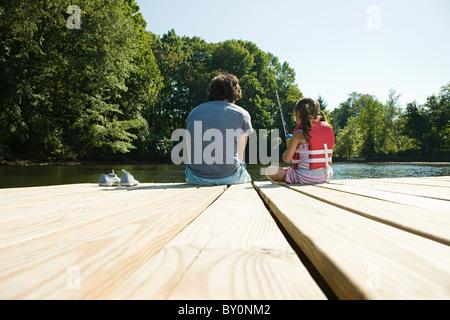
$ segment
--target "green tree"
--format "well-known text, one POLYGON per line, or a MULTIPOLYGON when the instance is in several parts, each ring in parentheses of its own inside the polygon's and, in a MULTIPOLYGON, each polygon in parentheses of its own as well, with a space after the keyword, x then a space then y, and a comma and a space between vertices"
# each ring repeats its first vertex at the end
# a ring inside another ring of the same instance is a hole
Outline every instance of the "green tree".
POLYGON ((340 130, 346 126, 350 118, 355 117, 359 114, 361 106, 354 102, 361 98, 362 94, 355 92, 353 92, 348 95, 348 99, 340 104, 339 107, 335 108, 331 113, 333 121, 331 122, 336 135, 338 134, 340 130))
POLYGON ((403 116, 404 122, 403 120, 404 126, 402 133, 406 135, 412 139, 412 144, 408 145, 410 149, 416 149, 420 150, 425 151, 426 147, 424 143, 424 138, 430 131, 431 125, 425 111, 424 107, 419 105, 415 102, 407 104, 406 110, 403 116))
POLYGON ((328 105, 326 101, 325 100, 322 95, 319 95, 317 99, 317 100, 319 103, 321 107, 321 110, 324 111, 326 110, 328 105))
POLYGON ((134 17, 136 8, 133 8, 134 1, 105 1, 95 0, 79 4, 84 11, 82 28, 75 34, 68 32, 66 41, 62 41, 62 45, 71 43, 65 48, 77 53, 73 64, 78 68, 74 74, 74 84, 69 90, 74 96, 71 100, 78 105, 76 119, 71 127, 75 134, 74 144, 77 148, 78 154, 82 156, 91 156, 95 154, 106 156, 111 156, 117 152, 126 153, 135 148, 133 141, 137 139, 135 130, 144 127, 145 123, 140 115, 141 108, 149 96, 145 90, 151 87, 149 77, 156 73, 154 64, 147 48, 143 47, 146 39, 142 30, 144 27, 138 16, 134 17))
POLYGON ((333 155, 337 157, 356 157, 360 156, 361 152, 360 152, 363 140, 361 131, 356 117, 351 117, 348 121, 347 125, 341 130, 336 138, 335 149, 334 147, 333 155))
MULTIPOLYGON (((294 115, 293 111, 297 102, 304 96, 295 82, 296 75, 295 70, 291 68, 287 62, 280 63, 279 59, 271 54, 270 59, 269 67, 274 70, 276 78, 276 82, 283 113, 287 128, 288 133, 292 132, 296 126, 294 115)), ((275 92, 273 94, 273 103, 274 105, 271 114, 274 119, 274 128, 283 129, 282 121, 279 108, 277 104, 275 92)), ((283 147, 285 147, 285 142, 283 142, 283 147)))
POLYGON ((0 118, 2 134, 0 144, 9 148, 11 156, 44 159, 111 155, 117 152, 125 153, 134 148, 133 142, 137 137, 136 130, 146 124, 138 115, 143 102, 157 93, 152 89, 142 96, 139 84, 146 88, 155 88, 158 80, 144 81, 157 74, 149 53, 145 58, 139 23, 134 1, 92 0, 80 0, 77 4, 80 8, 81 29, 69 29, 67 23, 72 12, 67 12, 70 1, 50 0, 42 2, 18 0, 13 3, 4 2, 0 8, 2 14, 0 44, 0 66, 2 74, 1 109, 5 110, 0 118))
POLYGON ((332 121, 337 128, 336 141, 336 155, 344 157, 354 156, 357 157, 373 157, 382 154, 386 152, 386 144, 388 133, 388 129, 385 124, 386 114, 384 105, 379 102, 374 96, 366 94, 361 94, 353 92, 346 101, 331 113, 332 121))
POLYGON ((437 153, 450 152, 450 83, 442 87, 440 92, 437 96, 432 94, 427 100, 424 106, 430 122, 431 131, 425 138, 433 147, 432 151, 437 153))
POLYGON ((255 64, 254 59, 250 52, 239 41, 235 40, 229 40, 213 45, 211 64, 211 70, 225 70, 231 73, 236 75, 240 79, 246 75, 250 75, 251 71, 255 64))
POLYGON ((154 107, 152 119, 149 119, 151 126, 156 128, 158 132, 162 132, 166 135, 170 135, 172 131, 184 126, 189 112, 197 105, 207 101, 207 85, 213 73, 210 66, 211 53, 212 47, 204 41, 197 37, 191 38, 177 36, 173 29, 156 41, 153 50, 157 59, 158 65, 164 80, 164 86, 160 93, 158 100, 154 107))
POLYGON ((405 136, 402 135, 401 130, 400 120, 400 116, 402 112, 399 102, 400 95, 397 95, 395 89, 390 89, 387 102, 385 104, 384 123, 386 130, 387 135, 386 146, 386 152, 391 152, 395 153, 403 149, 406 143, 405 136))
POLYGON ((449 140, 450 126, 450 84, 442 87, 439 95, 430 95, 424 105, 419 105, 415 102, 408 104, 406 111, 402 116, 403 124, 403 133, 413 140, 409 145, 409 149, 416 150, 421 154, 427 155, 438 154, 444 154, 450 152, 449 140))
POLYGON ((241 79, 244 95, 239 104, 250 112, 255 128, 282 128, 276 96, 278 92, 290 131, 295 125, 291 116, 294 105, 302 95, 295 82, 295 72, 286 61, 281 64, 276 57, 261 50, 252 42, 240 40, 229 40, 219 43, 209 43, 197 37, 178 37, 173 29, 161 37, 146 31, 146 23, 135 0, 81 0, 76 4, 81 10, 75 13, 81 22, 79 28, 69 28, 72 12, 67 10, 71 3, 67 0, 50 0, 34 2, 20 0, 0 3, 0 70, 2 74, 0 81, 0 158, 70 159, 91 157, 110 158, 120 155, 143 158, 156 158, 168 156, 171 145, 170 136, 173 130, 184 127, 189 113, 196 106, 207 101, 206 88, 212 77, 225 70, 235 74, 241 79))
POLYGON ((356 118, 361 132, 362 144, 360 156, 365 157, 373 157, 382 151, 386 140, 386 128, 383 122, 384 115, 383 112, 383 105, 373 97, 368 95, 363 95, 356 103, 361 103, 361 110, 356 118))

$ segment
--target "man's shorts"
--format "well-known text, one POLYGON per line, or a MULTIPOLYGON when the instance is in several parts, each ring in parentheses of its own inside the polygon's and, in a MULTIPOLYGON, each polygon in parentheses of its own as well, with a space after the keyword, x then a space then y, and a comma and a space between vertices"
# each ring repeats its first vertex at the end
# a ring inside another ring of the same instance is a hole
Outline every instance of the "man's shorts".
POLYGON ((228 185, 241 184, 251 182, 251 177, 246 169, 246 164, 242 161, 238 170, 232 176, 224 178, 218 179, 211 179, 203 178, 195 176, 187 165, 185 170, 186 176, 186 182, 190 184, 197 185, 228 185))

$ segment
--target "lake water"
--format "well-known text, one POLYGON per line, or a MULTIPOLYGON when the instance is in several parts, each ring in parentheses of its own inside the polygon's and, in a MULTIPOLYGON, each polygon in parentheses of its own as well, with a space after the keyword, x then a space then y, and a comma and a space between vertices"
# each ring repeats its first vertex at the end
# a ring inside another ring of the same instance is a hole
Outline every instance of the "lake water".
MULTIPOLYGON (((14 166, 0 166, 0 188, 24 187, 80 183, 98 183, 99 178, 102 173, 110 173, 112 168, 120 178, 122 169, 129 171, 138 180, 142 183, 173 183, 185 181, 184 166, 178 166, 171 164, 143 164, 141 165, 91 165, 69 166, 30 166, 26 167, 14 166)), ((401 163, 336 163, 332 165, 334 172, 333 180, 348 179, 381 178, 413 177, 450 176, 450 162, 448 163, 425 163, 421 164, 401 163)), ((266 177, 260 174, 261 165, 248 165, 248 170, 254 181, 267 181, 266 177)))

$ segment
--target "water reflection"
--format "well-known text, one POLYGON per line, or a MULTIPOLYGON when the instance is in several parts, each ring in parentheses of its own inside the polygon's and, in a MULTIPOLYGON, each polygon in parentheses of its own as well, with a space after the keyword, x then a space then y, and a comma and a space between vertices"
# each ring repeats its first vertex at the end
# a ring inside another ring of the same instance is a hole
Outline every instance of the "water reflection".
MULTIPOLYGON (((185 181, 184 166, 178 166, 171 164, 145 164, 141 165, 103 165, 59 166, 0 167, 0 188, 38 186, 80 183, 98 183, 99 176, 103 173, 109 173, 113 168, 118 176, 122 174, 121 169, 125 169, 134 175, 134 177, 142 183, 176 183, 185 181)), ((337 163, 332 165, 334 172, 333 180, 345 179, 412 177, 446 176, 450 176, 450 163, 429 164, 383 164, 337 163)), ((261 181, 268 180, 265 176, 261 174, 261 165, 248 165, 248 170, 254 180, 261 181)))

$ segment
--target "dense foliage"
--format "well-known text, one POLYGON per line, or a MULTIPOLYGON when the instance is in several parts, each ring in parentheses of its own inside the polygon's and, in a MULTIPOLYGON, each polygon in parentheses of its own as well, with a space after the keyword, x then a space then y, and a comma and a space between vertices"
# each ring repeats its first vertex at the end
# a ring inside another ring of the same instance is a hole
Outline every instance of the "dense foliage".
MULTIPOLYGON (((211 78, 224 69, 240 77, 244 97, 238 103, 250 112, 255 129, 283 128, 276 97, 278 91, 289 129, 293 129, 294 124, 291 114, 296 101, 303 96, 295 82, 295 72, 287 62, 282 63, 271 53, 263 52, 252 42, 240 40, 229 40, 219 43, 209 43, 197 37, 179 37, 173 29, 160 37, 146 30, 146 24, 134 0, 78 0, 75 9, 68 0, 18 1, 1 1, 0 10, 0 160, 29 159, 50 160, 97 159, 159 159, 169 157, 173 143, 169 138, 174 130, 185 126, 187 116, 194 107, 207 100, 206 87, 211 78)), ((423 154, 431 154, 449 151, 449 110, 450 88, 448 84, 438 96, 431 96, 423 107, 411 102, 405 111, 400 110, 394 91, 387 103, 383 104, 372 96, 355 93, 349 94, 349 99, 327 114, 337 134, 336 154, 343 157, 394 154, 412 151, 423 154)), ((325 108, 325 99, 318 97, 325 108)))
POLYGON ((379 102, 375 96, 353 92, 349 95, 347 100, 331 112, 331 121, 337 137, 335 155, 342 157, 365 157, 406 156, 410 157, 419 156, 448 156, 450 151, 450 83, 442 88, 439 94, 429 96, 424 105, 419 105, 415 102, 409 103, 404 111, 398 104, 399 97, 394 90, 390 90, 388 102, 384 103, 379 102))

